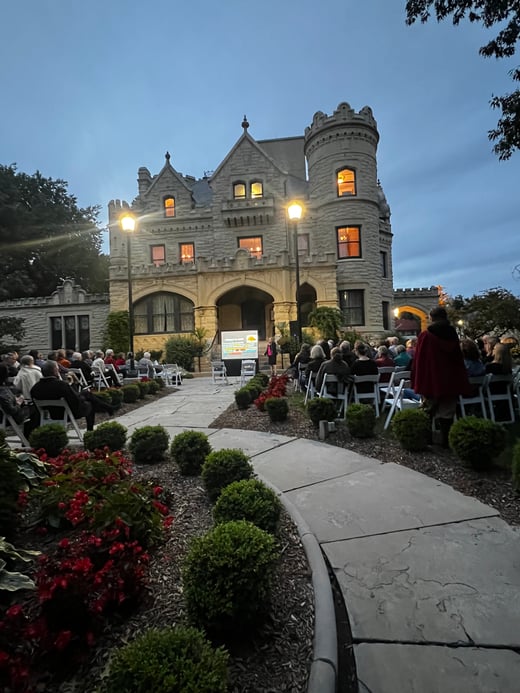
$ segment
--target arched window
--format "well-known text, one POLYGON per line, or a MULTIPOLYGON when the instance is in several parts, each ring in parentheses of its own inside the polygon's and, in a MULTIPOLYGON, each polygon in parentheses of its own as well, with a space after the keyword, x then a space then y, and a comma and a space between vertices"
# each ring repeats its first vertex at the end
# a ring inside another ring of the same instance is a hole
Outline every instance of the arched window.
POLYGON ((356 189, 356 174, 354 170, 349 168, 343 168, 337 172, 337 193, 339 197, 344 196, 354 196, 357 194, 356 189))
POLYGON ((149 295, 136 302, 134 308, 135 334, 149 334, 193 332, 194 328, 194 304, 188 299, 178 294, 163 292, 149 295))
POLYGON ((263 196, 263 183, 260 181, 253 181, 250 185, 251 198, 253 199, 258 198, 262 198, 263 196))
POLYGON ((166 196, 163 201, 164 209, 164 213, 165 217, 175 217, 175 198, 172 196, 166 196))
POLYGON ((238 181, 233 184, 233 199, 246 199, 246 184, 242 181, 238 181))

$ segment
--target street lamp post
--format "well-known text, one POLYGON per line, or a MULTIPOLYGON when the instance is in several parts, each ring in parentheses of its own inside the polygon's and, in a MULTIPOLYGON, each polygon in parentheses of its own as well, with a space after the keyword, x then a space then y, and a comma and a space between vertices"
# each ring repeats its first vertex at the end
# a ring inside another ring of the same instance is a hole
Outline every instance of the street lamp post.
POLYGON ((135 217, 129 213, 125 213, 120 220, 121 229, 127 234, 127 271, 128 293, 128 316, 129 346, 129 350, 133 355, 134 351, 134 320, 133 307, 132 284, 131 257, 131 234, 135 231, 136 223, 135 217))
POLYGON ((297 202, 293 202, 288 208, 288 215, 293 227, 293 241, 295 256, 296 282, 296 297, 297 319, 297 335, 299 346, 302 344, 302 326, 301 313, 300 290, 300 271, 299 262, 298 239, 298 221, 302 218, 303 209, 302 205, 297 202))

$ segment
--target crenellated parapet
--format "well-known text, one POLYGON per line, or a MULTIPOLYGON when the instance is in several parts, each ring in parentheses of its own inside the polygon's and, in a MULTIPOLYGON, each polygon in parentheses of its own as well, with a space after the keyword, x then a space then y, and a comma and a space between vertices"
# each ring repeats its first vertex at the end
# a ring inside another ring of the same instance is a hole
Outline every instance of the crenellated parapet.
POLYGON ((346 102, 341 102, 331 116, 319 111, 315 113, 311 125, 305 129, 305 148, 306 156, 311 156, 315 148, 325 144, 332 144, 331 140, 337 140, 350 139, 364 140, 376 149, 379 139, 379 134, 377 128, 377 124, 370 107, 365 106, 358 113, 346 102))
POLYGON ((430 286, 432 287, 414 288, 403 288, 394 290, 394 298, 404 298, 408 296, 412 295, 416 297, 433 297, 438 298, 438 294, 439 294, 437 286, 430 286))

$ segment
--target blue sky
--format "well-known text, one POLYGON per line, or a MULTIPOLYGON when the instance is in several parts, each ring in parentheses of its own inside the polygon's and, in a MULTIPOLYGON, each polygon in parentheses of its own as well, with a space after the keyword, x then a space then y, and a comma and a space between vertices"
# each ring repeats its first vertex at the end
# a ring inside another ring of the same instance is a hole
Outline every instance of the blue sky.
POLYGON ((172 154, 171 163, 178 171, 198 177, 216 168, 240 136, 242 116, 247 113, 252 137, 262 139, 301 135, 318 109, 329 114, 344 100, 357 110, 369 104, 379 126, 378 172, 392 211, 394 287, 399 288, 442 285, 449 294, 468 296, 499 285, 520 295, 520 281, 513 278, 513 268, 520 263, 520 151, 508 163, 498 161, 486 136, 500 115, 488 106, 490 98, 513 90, 508 73, 519 60, 482 59, 477 51, 494 33, 472 24, 455 27, 448 23, 405 26, 405 0, 270 0, 248 5, 241 0, 181 3, 171 0, 66 2, 62 0, 19 0, 2 3, 0 34, 0 164, 16 163, 21 171, 65 179, 81 206, 101 204, 100 223, 106 224, 108 200, 115 198, 131 201, 137 194, 137 168, 144 165, 155 175, 163 165, 166 149, 172 154))

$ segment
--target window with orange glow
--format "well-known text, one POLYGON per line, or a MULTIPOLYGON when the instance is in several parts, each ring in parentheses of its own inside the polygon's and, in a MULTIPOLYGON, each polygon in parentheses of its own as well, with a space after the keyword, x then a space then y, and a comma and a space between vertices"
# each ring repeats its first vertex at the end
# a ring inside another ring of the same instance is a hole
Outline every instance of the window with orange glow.
POLYGON ((246 238, 239 238, 238 241, 239 248, 247 249, 251 255, 259 259, 262 257, 263 252, 262 241, 262 237, 250 237, 246 238))
POLYGON ((179 255, 181 264, 186 264, 194 262, 194 243, 187 243, 185 244, 180 244, 179 251, 179 255))
POLYGON ((245 199, 246 197, 246 186, 244 182, 235 182, 233 185, 233 198, 236 199, 245 199))
POLYGON ((352 196, 356 195, 356 175, 354 169, 345 168, 337 172, 337 184, 338 196, 352 196))
POLYGON ((151 251, 151 260, 153 264, 157 267, 161 265, 165 264, 165 245, 154 245, 150 247, 151 251))
POLYGON ((175 217, 175 198, 171 196, 164 198, 164 207, 165 217, 175 217))
POLYGON ((255 199, 256 198, 262 198, 263 196, 263 186, 262 182, 258 181, 256 181, 251 183, 250 187, 251 193, 251 198, 255 199))
POLYGON ((360 227, 354 226, 349 226, 345 227, 337 227, 338 258, 341 259, 346 258, 361 257, 360 227))

